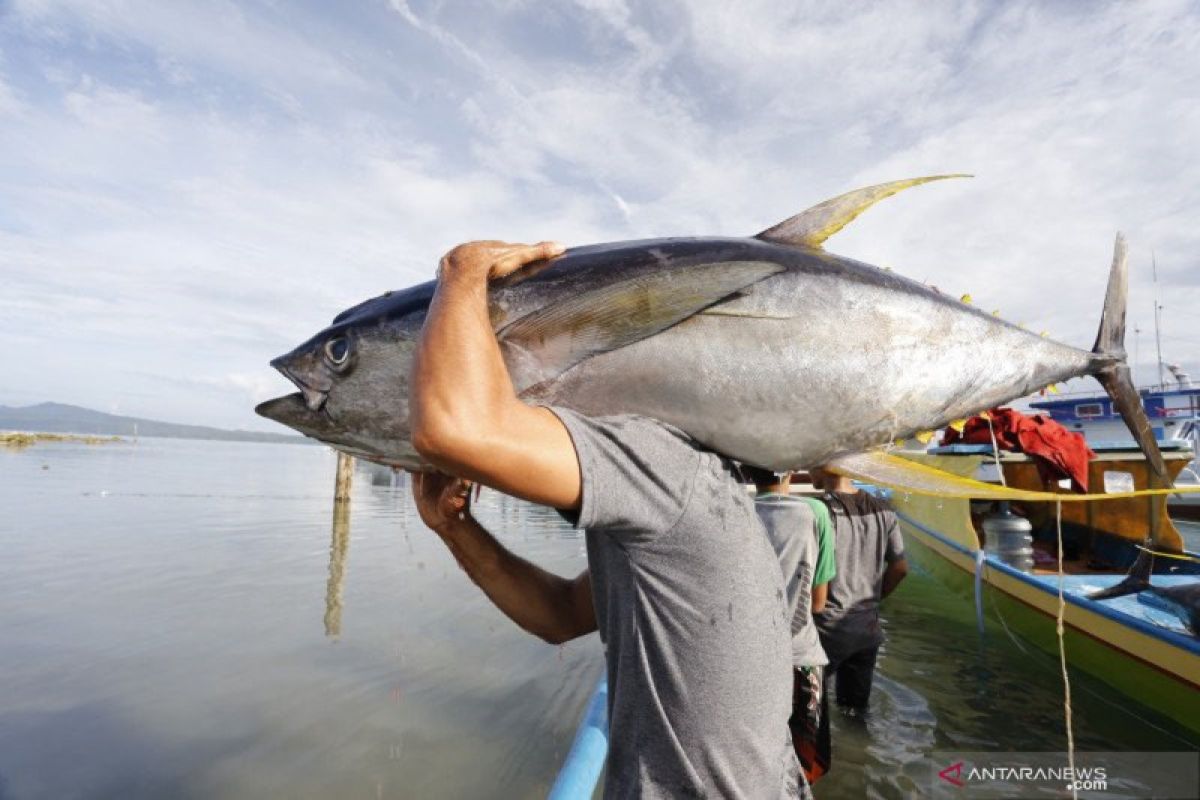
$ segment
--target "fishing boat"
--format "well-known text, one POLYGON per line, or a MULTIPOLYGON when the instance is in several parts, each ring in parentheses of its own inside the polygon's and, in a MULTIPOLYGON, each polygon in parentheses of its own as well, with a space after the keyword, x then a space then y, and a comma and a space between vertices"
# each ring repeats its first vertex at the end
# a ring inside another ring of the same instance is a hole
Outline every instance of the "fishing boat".
MULTIPOLYGON (((887 464, 848 465, 846 474, 877 486, 889 486, 911 561, 974 601, 982 630, 985 615, 1042 649, 1058 653, 1056 629, 1060 586, 1058 543, 1061 528, 1063 618, 1066 656, 1072 668, 1082 670, 1200 735, 1200 641, 1187 608, 1170 596, 1200 585, 1200 556, 1188 551, 1159 498, 1135 494, 1134 489, 1148 487, 1148 469, 1143 455, 1120 448, 1100 451, 1089 464, 1089 486, 1121 498, 1080 500, 1062 486, 1046 487, 1033 460, 1024 454, 997 453, 988 445, 958 444, 890 455, 887 464), (1151 587, 1107 599, 1094 599, 1094 594, 1120 584, 1149 540, 1152 559, 1151 587)), ((1163 452, 1171 476, 1177 475, 1193 458, 1190 446, 1163 452)))
POLYGON ((608 750, 608 693, 607 676, 601 676, 586 707, 570 749, 557 776, 547 796, 547 800, 585 800, 593 796, 602 774, 608 750))
MULTIPOLYGON (((1138 390, 1155 438, 1163 450, 1190 448, 1194 454, 1200 451, 1200 387, 1193 386, 1189 375, 1176 364, 1167 364, 1163 367, 1174 379, 1175 385, 1160 384, 1138 390)), ((1029 405, 1070 430, 1083 434, 1093 450, 1137 450, 1136 445, 1108 395, 1088 392, 1062 395, 1033 401, 1029 405)), ((1169 496, 1167 503, 1172 516, 1183 519, 1200 519, 1200 497, 1192 493, 1169 496)), ((1182 468, 1178 481, 1178 485, 1198 485, 1200 481, 1195 466, 1182 468)))

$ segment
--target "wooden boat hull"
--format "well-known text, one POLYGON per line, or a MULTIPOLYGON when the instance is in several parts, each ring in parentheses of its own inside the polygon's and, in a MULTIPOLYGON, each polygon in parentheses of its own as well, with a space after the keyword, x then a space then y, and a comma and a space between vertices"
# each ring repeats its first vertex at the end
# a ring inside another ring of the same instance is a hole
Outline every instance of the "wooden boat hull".
MULTIPOLYGON (((1088 673, 1148 707, 1200 734, 1200 641, 1190 636, 1163 630, 1114 611, 1077 594, 1068 594, 1064 620, 1066 648, 1070 666, 1088 673)), ((920 496, 892 497, 897 509, 910 558, 948 586, 969 598, 975 594, 976 549, 964 545, 968 533, 974 538, 967 501, 920 496)), ((1059 604, 1055 580, 1028 575, 989 558, 985 560, 981 585, 985 614, 1000 615, 1009 629, 1045 651, 1057 654, 1058 648, 1054 622, 1059 604)))

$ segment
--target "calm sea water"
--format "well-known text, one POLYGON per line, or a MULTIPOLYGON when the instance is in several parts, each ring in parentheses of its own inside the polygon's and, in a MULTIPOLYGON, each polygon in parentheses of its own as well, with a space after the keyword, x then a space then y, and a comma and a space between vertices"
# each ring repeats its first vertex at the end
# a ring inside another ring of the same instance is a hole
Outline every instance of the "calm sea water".
MULTIPOLYGON (((313 798, 542 797, 551 783, 603 662, 597 637, 553 648, 521 632, 490 606, 416 516, 405 483, 358 474, 349 517, 333 518, 331 496, 335 457, 321 447, 145 439, 103 446, 50 444, 0 455, 0 798, 313 798)), ((920 573, 911 576, 885 608, 889 637, 870 714, 861 718, 835 713, 835 768, 818 787, 819 797, 907 797, 920 790, 933 749, 1060 750, 1064 742, 1058 662, 990 627, 981 646, 970 605, 920 573)), ((1074 674, 1076 741, 1081 750, 1190 750, 1198 747, 1182 731, 1088 677, 1074 674)), ((583 540, 549 511, 484 492, 479 514, 511 549, 554 572, 573 575, 586 567, 583 540)))

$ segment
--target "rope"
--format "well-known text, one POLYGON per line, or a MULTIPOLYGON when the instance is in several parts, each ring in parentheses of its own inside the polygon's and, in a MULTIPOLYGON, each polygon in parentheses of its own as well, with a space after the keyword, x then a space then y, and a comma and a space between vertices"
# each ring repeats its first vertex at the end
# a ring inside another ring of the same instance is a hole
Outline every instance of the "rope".
POLYGON ((1200 563, 1200 558, 1187 553, 1172 553, 1160 551, 1141 545, 1133 545, 1138 549, 1143 551, 1153 556, 1158 556, 1175 559, 1200 563))
POLYGON ((998 473, 1001 485, 1007 488, 1007 485, 1000 457, 997 440, 995 435, 994 428, 990 413, 985 415, 988 424, 994 458, 998 473))
MULTIPOLYGON (((1061 501, 1056 501, 1057 560, 1058 566, 1058 606, 1056 618, 1056 629, 1064 691, 1064 711, 1067 742, 1068 763, 1073 778, 1075 774, 1075 759, 1070 684, 1065 650, 1064 619, 1066 605, 1064 593, 1065 577, 1063 563, 1063 545, 1061 519, 1061 501)), ((1075 782, 1071 782, 1072 800, 1078 800, 1078 792, 1075 782)))

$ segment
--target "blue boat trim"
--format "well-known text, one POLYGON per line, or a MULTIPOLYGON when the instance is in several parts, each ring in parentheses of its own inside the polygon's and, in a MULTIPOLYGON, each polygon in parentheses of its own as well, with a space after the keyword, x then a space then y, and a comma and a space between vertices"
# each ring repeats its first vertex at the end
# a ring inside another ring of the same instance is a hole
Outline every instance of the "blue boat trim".
MULTIPOLYGON (((1161 640, 1175 647, 1200 655, 1200 641, 1167 629, 1160 628, 1119 611, 1115 611, 1098 602, 1064 591, 1066 601, 1087 610, 1098 614, 1120 624, 1161 640)), ((989 557, 987 561, 988 568, 1002 572, 1048 594, 1057 595, 1057 586, 1029 575, 989 557)), ((906 523, 970 558, 974 559, 974 552, 903 513, 897 510, 897 516, 906 523)))
POLYGON ((569 752, 548 795, 548 800, 579 800, 592 797, 603 769, 608 752, 608 691, 607 676, 602 676, 598 682, 586 709, 569 752))

